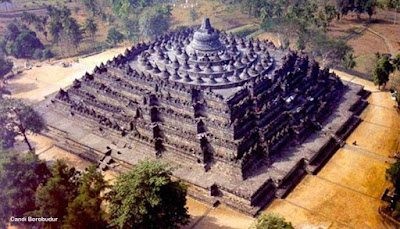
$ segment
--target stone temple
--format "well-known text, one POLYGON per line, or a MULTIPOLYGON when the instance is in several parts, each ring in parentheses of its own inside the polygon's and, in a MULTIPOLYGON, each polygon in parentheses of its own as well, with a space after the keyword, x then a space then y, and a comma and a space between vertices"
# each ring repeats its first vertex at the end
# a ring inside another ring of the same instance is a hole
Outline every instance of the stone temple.
POLYGON ((56 140, 58 146, 95 163, 103 170, 125 171, 141 160, 151 158, 168 162, 177 167, 173 174, 189 184, 189 194, 195 198, 214 204, 222 203, 247 214, 255 215, 274 198, 284 198, 306 173, 316 173, 337 149, 344 144, 343 140, 360 121, 357 116, 366 105, 365 98, 368 94, 361 86, 351 83, 345 83, 327 69, 321 70, 318 64, 306 55, 275 47, 271 42, 241 38, 218 31, 212 27, 206 18, 199 28, 190 28, 161 36, 149 43, 140 43, 105 64, 101 63, 91 74, 87 73, 69 87, 48 98, 41 106, 46 109, 39 109, 44 115, 49 127, 47 135, 56 140))

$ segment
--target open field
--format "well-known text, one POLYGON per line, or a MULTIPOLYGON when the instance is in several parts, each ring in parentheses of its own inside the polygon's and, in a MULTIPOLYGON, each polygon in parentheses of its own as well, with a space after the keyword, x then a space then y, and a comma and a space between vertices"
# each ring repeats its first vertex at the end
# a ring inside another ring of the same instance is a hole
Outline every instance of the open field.
POLYGON ((34 67, 30 70, 26 70, 9 81, 9 85, 7 85, 7 89, 12 92, 14 97, 23 99, 32 102, 36 102, 44 99, 44 96, 51 94, 57 91, 61 88, 64 88, 72 83, 74 79, 82 77, 87 72, 91 72, 95 66, 112 58, 123 52, 126 48, 118 48, 114 49, 111 49, 105 52, 84 58, 78 58, 79 62, 73 62, 73 59, 60 61, 52 65, 45 63, 40 67, 34 67), (62 66, 61 62, 72 62, 72 66, 66 68, 62 66))
MULTIPOLYGON (((195 6, 195 10, 197 11, 199 16, 198 19, 193 22, 190 17, 190 8, 184 8, 178 3, 172 12, 172 28, 175 28, 179 26, 186 26, 199 25, 204 17, 209 17, 214 27, 218 29, 224 30, 228 30, 245 25, 258 23, 258 20, 250 17, 244 14, 236 7, 231 6, 223 4, 217 1, 213 1, 199 0, 195 6)), ((180 1, 181 4, 184 1, 180 1)))

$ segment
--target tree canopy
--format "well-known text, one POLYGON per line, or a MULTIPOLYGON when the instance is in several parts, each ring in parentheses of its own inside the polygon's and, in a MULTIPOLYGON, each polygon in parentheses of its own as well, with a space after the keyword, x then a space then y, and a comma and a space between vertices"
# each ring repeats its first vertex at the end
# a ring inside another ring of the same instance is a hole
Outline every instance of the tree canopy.
POLYGON ((33 211, 35 208, 35 193, 37 188, 45 184, 50 175, 50 173, 45 162, 40 160, 34 152, 30 152, 22 156, 18 156, 14 153, 5 151, 0 149, 0 202, 1 200, 0 209, 0 227, 5 229, 5 224, 7 224, 11 216, 22 216, 27 212, 33 211))
POLYGON ((107 38, 107 42, 110 43, 115 46, 116 45, 120 43, 125 39, 123 34, 119 32, 116 28, 110 28, 108 32, 107 38))
POLYGON ((109 200, 110 204, 109 211, 111 215, 111 226, 124 229, 129 228, 147 229, 166 228, 178 228, 182 225, 186 225, 189 221, 189 216, 185 207, 186 201, 186 186, 181 182, 171 180, 171 171, 166 165, 156 161, 143 161, 136 165, 130 172, 120 175, 116 181, 109 195, 109 200))
POLYGON ((94 42, 96 32, 98 31, 98 26, 94 19, 92 18, 87 18, 83 26, 84 31, 89 34, 89 35, 94 42))
MULTIPOLYGON (((6 75, 12 70, 13 66, 13 62, 10 61, 4 57, 3 53, 0 52, 0 100, 2 100, 4 94, 10 94, 10 92, 5 89, 4 86, 4 80, 6 75)), ((0 133, 1 135, 1 130, 0 133)))
POLYGON ((36 49, 43 49, 44 47, 40 40, 37 37, 36 33, 32 31, 25 27, 20 29, 15 23, 11 23, 7 26, 7 30, 5 36, 7 42, 6 45, 6 50, 9 54, 14 56, 17 58, 28 58, 32 57, 36 49))
POLYGON ((120 17, 124 18, 128 18, 132 13, 140 13, 145 7, 149 7, 153 6, 154 1, 152 0, 113 0, 112 3, 112 9, 114 13, 120 17))
POLYGON ((157 36, 161 35, 167 31, 169 31, 168 30, 170 26, 169 20, 167 19, 168 15, 167 15, 159 8, 149 7, 144 10, 140 16, 139 21, 140 32, 143 37, 147 37, 148 38, 153 39, 157 36))
POLYGON ((58 160, 51 166, 51 176, 43 187, 40 187, 36 193, 36 199, 35 204, 38 209, 35 211, 36 215, 39 215, 43 217, 57 217, 59 220, 56 222, 47 223, 43 223, 42 228, 59 228, 64 222, 63 217, 67 215, 67 210, 68 204, 72 202, 77 195, 79 182, 78 178, 78 174, 75 168, 71 168, 62 161, 58 160))
POLYGON ((47 10, 50 17, 49 29, 50 35, 51 33, 53 43, 58 44, 62 43, 62 46, 65 46, 66 51, 73 49, 77 50, 79 46, 82 39, 83 39, 82 32, 78 23, 72 16, 71 18, 71 12, 69 8, 65 7, 59 8, 51 6, 47 6, 47 10))
POLYGON ((68 205, 67 210, 67 214, 65 220, 65 224, 61 227, 64 229, 81 229, 92 228, 101 229, 107 227, 106 216, 106 212, 100 207, 104 199, 102 193, 108 186, 101 172, 96 171, 96 167, 93 165, 88 168, 88 170, 80 177, 80 185, 78 189, 78 194, 74 200, 68 205))
POLYGON ((28 140, 27 136, 28 132, 39 133, 45 129, 44 119, 30 106, 25 104, 20 100, 10 98, 6 98, 0 101, 0 124, 3 128, 0 129, 0 135, 2 142, 4 148, 12 147, 15 141, 15 137, 19 135, 23 137, 26 143, 29 148, 29 150, 33 150, 33 148, 28 140))
POLYGON ((391 62, 390 63, 390 58, 386 55, 382 55, 384 56, 380 56, 375 65, 374 68, 372 75, 373 79, 375 85, 378 85, 378 87, 385 86, 389 79, 390 74, 394 71, 394 68, 391 62))
POLYGON ((91 15, 93 17, 98 13, 100 13, 100 7, 98 2, 96 1, 98 0, 81 0, 81 1, 85 7, 86 9, 91 15))
POLYGON ((392 164, 391 165, 387 170, 386 168, 386 176, 385 174, 386 180, 387 180, 391 182, 395 188, 396 193, 399 194, 400 194, 400 160, 396 158, 396 162, 392 164))
POLYGON ((323 69, 324 68, 330 66, 334 66, 338 64, 343 61, 347 57, 345 56, 353 50, 349 45, 347 45, 345 41, 333 39, 328 37, 325 33, 320 33, 315 35, 311 38, 312 40, 311 45, 310 52, 313 56, 321 59, 323 69))
POLYGON ((13 66, 13 62, 10 61, 3 56, 5 55, 0 54, 0 79, 1 81, 4 77, 6 75, 11 71, 13 66))
POLYGON ((251 229, 294 229, 294 228, 290 222, 286 222, 284 218, 272 213, 267 213, 269 214, 263 214, 259 216, 255 222, 250 228, 251 229))

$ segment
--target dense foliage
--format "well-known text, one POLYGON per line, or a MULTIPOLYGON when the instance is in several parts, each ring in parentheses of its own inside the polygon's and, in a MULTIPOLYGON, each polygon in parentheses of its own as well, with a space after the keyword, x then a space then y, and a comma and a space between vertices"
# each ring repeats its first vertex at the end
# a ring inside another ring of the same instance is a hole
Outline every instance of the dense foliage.
POLYGON ((99 229, 106 228, 107 224, 106 220, 107 216, 105 212, 101 207, 104 197, 103 193, 108 186, 101 172, 96 171, 96 167, 93 165, 88 168, 88 169, 82 176, 80 180, 80 185, 78 189, 78 194, 72 202, 68 204, 67 210, 67 214, 65 218, 65 223, 62 228, 69 229, 79 229, 94 228, 99 229))
POLYGON ((6 41, 6 49, 7 53, 14 56, 18 58, 28 58, 33 57, 34 52, 38 49, 40 50, 44 48, 44 47, 40 40, 37 38, 36 33, 30 30, 26 27, 21 26, 20 29, 15 23, 11 23, 7 26, 7 30, 5 35, 6 41))
POLYGON ((400 161, 398 158, 395 163, 391 164, 391 166, 387 169, 386 170, 386 179, 392 183, 395 188, 396 193, 399 194, 400 194, 400 161))
POLYGON ((57 217, 59 220, 56 222, 44 223, 43 228, 60 228, 60 227, 64 221, 63 217, 67 215, 67 210, 68 204, 74 200, 78 193, 78 189, 79 181, 77 175, 77 171, 73 168, 68 167, 64 162, 57 160, 51 168, 51 176, 44 186, 39 189, 36 193, 36 199, 35 204, 38 209, 35 211, 35 215, 38 215, 44 217, 57 217))
POLYGON ((125 39, 123 34, 119 32, 116 28, 112 28, 110 29, 109 29, 107 37, 107 42, 115 46, 116 45, 120 43, 125 39))
POLYGON ((148 229, 157 228, 178 228, 182 225, 186 225, 189 221, 189 216, 185 207, 186 203, 186 187, 179 181, 172 181, 171 176, 171 170, 158 161, 149 161, 141 162, 131 171, 118 177, 115 186, 109 186, 105 180, 103 174, 93 165, 83 172, 78 172, 74 167, 70 167, 60 160, 55 161, 50 167, 32 151, 25 154, 18 154, 0 149, 0 214, 0 227, 5 228, 11 216, 37 216, 58 218, 57 222, 42 222, 40 228, 84 229, 91 228, 101 229, 110 228, 144 228, 148 229), (107 212, 103 205, 105 200, 105 193, 108 188, 112 189, 108 195, 110 206, 107 212))
POLYGON ((0 54, 0 81, 4 79, 4 75, 5 76, 11 71, 13 66, 13 62, 10 61, 3 56, 5 55, 0 54))
POLYGON ((157 36, 161 35, 167 31, 169 30, 170 24, 168 19, 168 15, 164 13, 158 8, 146 8, 142 13, 140 16, 139 21, 140 32, 142 36, 142 37, 146 37, 152 39, 153 39, 157 36))
MULTIPOLYGON (((261 5, 259 9, 249 9, 251 12, 255 10, 254 14, 259 15, 262 21, 261 26, 265 31, 277 33, 279 37, 282 46, 287 48, 290 44, 290 40, 295 40, 295 46, 298 50, 305 51, 309 53, 322 62, 322 67, 333 67, 344 61, 352 51, 351 47, 346 44, 346 42, 327 35, 326 31, 331 21, 339 14, 336 7, 327 3, 321 5, 314 1, 306 0, 300 1, 256 1, 261 5)), ((347 67, 354 67, 354 63, 349 63, 347 67)), ((246 4, 246 0, 243 4, 246 4)))
POLYGON ((378 85, 378 87, 385 86, 389 79, 390 74, 394 71, 394 67, 390 60, 389 56, 385 55, 381 56, 380 56, 376 63, 372 74, 373 80, 375 85, 378 85))
POLYGON ((124 30, 127 39, 134 41, 138 40, 140 38, 154 38, 154 37, 162 34, 168 30, 170 26, 170 18, 172 9, 170 5, 163 6, 155 0, 140 0, 136 1, 126 0, 116 0, 111 2, 111 7, 113 12, 118 17, 121 22, 121 26, 124 30))
POLYGON ((96 33, 98 30, 98 26, 94 18, 87 18, 83 26, 83 30, 90 35, 90 36, 93 42, 94 41, 96 33))
POLYGON ((6 228, 4 225, 8 223, 11 216, 17 216, 22 217, 26 213, 35 210, 35 193, 37 188, 45 184, 49 177, 50 173, 45 163, 39 159, 33 152, 30 152, 25 155, 17 157, 14 153, 0 150, 0 228, 6 228))
MULTIPOLYGON (((259 17, 266 14, 265 13, 278 15, 283 13, 289 8, 294 8, 293 13, 305 13, 310 15, 316 12, 308 11, 306 10, 302 12, 297 10, 299 6, 309 6, 306 8, 310 9, 318 5, 323 6, 318 8, 326 13, 331 12, 335 9, 334 15, 340 18, 341 15, 345 15, 350 12, 353 11, 359 15, 365 13, 370 16, 375 13, 375 9, 382 6, 379 1, 375 0, 342 0, 322 1, 319 4, 318 1, 300 0, 291 0, 287 1, 279 0, 244 0, 242 1, 236 0, 235 3, 242 5, 243 10, 252 16, 259 17)), ((395 2, 398 0, 389 0, 389 2, 395 2)), ((397 3, 390 3, 390 5, 394 5, 397 3)))
POLYGON ((292 229, 294 228, 290 222, 286 222, 284 218, 274 214, 270 213, 266 214, 263 214, 259 216, 255 222, 251 227, 251 229, 292 229))
POLYGON ((77 50, 83 37, 82 32, 78 23, 71 15, 70 9, 66 7, 59 8, 51 6, 48 6, 47 9, 50 18, 49 29, 49 33, 51 34, 53 43, 61 46, 61 43, 64 48, 66 52, 70 52, 70 50, 77 50))
POLYGON ((15 136, 22 136, 29 149, 33 151, 33 148, 28 140, 27 135, 29 132, 34 133, 40 133, 45 127, 44 121, 42 117, 30 106, 25 104, 20 100, 9 98, 4 99, 0 100, 0 126, 3 126, 0 129, 0 142, 2 142, 2 148, 9 148, 13 146, 15 141, 15 136))
POLYGON ((8 59, 3 56, 5 55, 1 53, 1 50, 0 53, 0 100, 2 100, 4 94, 10 94, 10 92, 9 91, 5 89, 4 85, 5 77, 11 71, 13 67, 13 62, 9 61, 8 59))
POLYGON ((119 176, 109 195, 110 208, 109 209, 111 216, 111 225, 123 229, 131 228, 146 229, 155 229, 162 228, 166 229, 178 228, 182 225, 186 225, 189 221, 189 216, 185 207, 186 201, 186 187, 181 181, 175 181, 171 179, 171 171, 163 164, 157 161, 145 161, 140 163, 129 172, 119 176))

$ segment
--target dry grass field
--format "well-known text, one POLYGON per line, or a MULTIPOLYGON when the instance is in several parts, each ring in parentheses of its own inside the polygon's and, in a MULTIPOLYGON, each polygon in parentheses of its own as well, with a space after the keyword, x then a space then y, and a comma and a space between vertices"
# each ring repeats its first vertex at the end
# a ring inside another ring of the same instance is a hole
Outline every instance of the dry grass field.
MULTIPOLYGON (((361 15, 360 21, 353 12, 338 20, 334 19, 330 25, 327 33, 332 36, 341 38, 346 40, 353 49, 357 66, 353 69, 365 75, 370 75, 376 60, 375 57, 375 53, 389 53, 394 52, 394 54, 400 52, 400 13, 397 13, 397 24, 392 23, 395 13, 390 11, 385 11, 379 10, 376 15, 373 16, 373 20, 369 24, 366 15, 361 15), (393 50, 390 49, 382 37, 385 37, 390 46, 392 46, 393 50), (377 33, 370 32, 369 28, 377 33), (381 37, 375 33, 381 34, 381 37)), ((279 41, 277 38, 276 34, 267 33, 263 33, 258 36, 258 38, 271 40, 277 45, 279 45, 279 41)), ((400 83, 400 76, 396 76, 396 82, 400 83)))
POLYGON ((198 13, 199 16, 197 20, 193 22, 190 17, 190 12, 191 8, 185 8, 176 3, 176 8, 173 8, 172 15, 172 27, 175 28, 179 26, 186 26, 199 25, 204 17, 209 17, 212 23, 213 27, 223 30, 228 30, 245 25, 253 24, 258 23, 258 20, 250 17, 244 14, 236 7, 231 6, 223 4, 217 1, 201 0, 189 2, 197 2, 197 4, 194 4, 194 8, 198 13))

